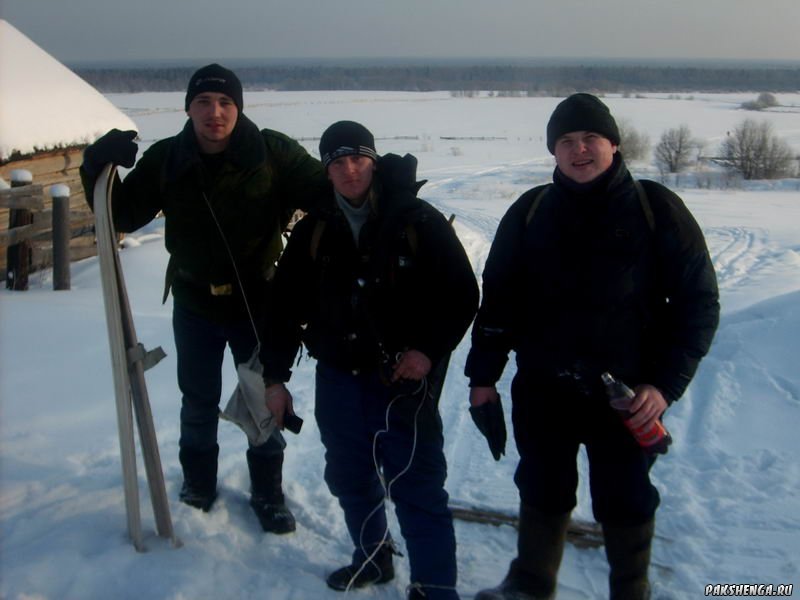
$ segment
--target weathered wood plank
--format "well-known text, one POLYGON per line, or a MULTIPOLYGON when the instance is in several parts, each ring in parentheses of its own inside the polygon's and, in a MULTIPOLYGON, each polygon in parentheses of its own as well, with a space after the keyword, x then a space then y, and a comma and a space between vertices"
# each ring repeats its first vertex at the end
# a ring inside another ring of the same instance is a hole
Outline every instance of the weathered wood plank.
MULTIPOLYGON (((509 525, 515 528, 519 527, 519 519, 518 515, 502 511, 484 508, 473 507, 451 502, 449 507, 454 518, 465 521, 496 525, 509 525)), ((601 526, 594 522, 571 519, 567 531, 567 541, 579 548, 594 548, 603 546, 603 539, 601 526)))
POLYGON ((13 209, 25 209, 33 211, 42 210, 45 205, 43 194, 43 189, 41 185, 31 185, 20 187, 0 190, 0 208, 13 209))

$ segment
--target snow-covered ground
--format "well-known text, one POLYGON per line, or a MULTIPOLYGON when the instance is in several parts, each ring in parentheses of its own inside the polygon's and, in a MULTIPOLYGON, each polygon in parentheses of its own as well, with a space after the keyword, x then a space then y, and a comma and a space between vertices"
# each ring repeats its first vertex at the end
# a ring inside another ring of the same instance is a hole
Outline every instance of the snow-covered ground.
MULTIPOLYGON (((169 357, 146 373, 175 529, 184 545, 178 550, 156 536, 141 464, 139 468, 147 552, 136 553, 126 537, 114 400, 97 259, 73 264, 71 292, 53 292, 50 273, 34 275, 28 293, 0 291, 0 597, 7 600, 142 598, 182 600, 232 598, 283 600, 343 598, 324 585, 325 574, 348 559, 350 547, 341 513, 322 480, 323 452, 313 417, 313 363, 304 359, 291 382, 297 410, 307 420, 299 438, 288 434, 284 487, 299 524, 296 534, 279 537, 262 533, 248 505, 245 435, 228 422, 220 425, 220 498, 208 515, 176 502, 181 479, 177 453, 179 399, 169 304, 160 304, 166 258, 161 221, 132 236, 121 254, 139 337, 147 347, 163 346, 169 357)), ((684 398, 668 411, 665 421, 675 440, 669 454, 658 461, 651 474, 662 495, 651 572, 657 598, 700 598, 709 583, 800 584, 800 445, 796 431, 800 421, 800 180, 752 183, 726 189, 696 187, 686 175, 675 187, 703 227, 718 272, 724 314, 712 349, 684 398)), ((246 113, 261 126, 274 128, 300 139, 315 154, 318 136, 330 122, 343 118, 360 120, 375 132, 379 152, 411 152, 420 159, 420 177, 430 180, 420 193, 447 214, 456 213, 455 226, 475 268, 480 273, 500 217, 520 192, 549 179, 554 164, 544 145, 545 125, 556 98, 452 98, 447 93, 282 93, 246 92, 246 113)), ((459 502, 513 511, 518 503, 512 476, 517 457, 512 443, 502 461, 495 463, 467 413, 467 382, 462 374, 467 342, 455 352, 441 403, 449 468, 448 491, 459 502)), ((611 110, 656 141, 665 129, 685 124, 712 149, 747 115, 737 107, 754 94, 607 97, 611 110)), ((509 527, 456 522, 461 593, 465 599, 500 580, 515 552, 515 531, 509 527)), ((178 131, 183 122, 183 94, 109 95, 138 125, 143 146, 178 131)), ((605 596, 607 568, 602 550, 567 548, 560 573, 560 598, 601 598, 605 596)), ((754 116, 768 121, 796 149, 800 149, 800 94, 777 96, 784 108, 754 116)), ((350 598, 403 599, 409 570, 401 558, 396 579, 383 587, 350 593, 350 598)), ((591 517, 587 487, 581 482, 576 518, 591 517)), ((650 162, 631 165, 638 176, 658 177, 650 162)), ((235 386, 231 365, 225 371, 226 391, 235 386)), ((499 385, 507 398, 511 367, 499 385)))

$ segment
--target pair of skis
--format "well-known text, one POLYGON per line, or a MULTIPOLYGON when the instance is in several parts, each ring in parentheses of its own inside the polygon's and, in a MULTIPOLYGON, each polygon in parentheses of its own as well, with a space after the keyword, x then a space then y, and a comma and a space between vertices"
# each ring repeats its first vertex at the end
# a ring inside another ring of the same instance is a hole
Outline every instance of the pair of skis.
POLYGON ((116 167, 108 163, 97 180, 94 189, 94 205, 97 245, 112 365, 119 434, 128 533, 136 551, 144 551, 139 499, 133 419, 135 415, 157 531, 160 537, 169 539, 176 548, 181 545, 173 530, 156 436, 143 372, 158 363, 165 355, 161 347, 148 352, 137 339, 117 247, 117 239, 111 215, 112 186, 115 179, 116 167))

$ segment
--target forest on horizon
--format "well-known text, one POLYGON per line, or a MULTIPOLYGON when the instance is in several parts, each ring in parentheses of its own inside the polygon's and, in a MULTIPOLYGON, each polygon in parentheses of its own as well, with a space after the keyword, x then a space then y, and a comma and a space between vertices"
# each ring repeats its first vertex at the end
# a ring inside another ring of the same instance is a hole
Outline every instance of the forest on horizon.
MULTIPOLYGON (((590 91, 598 93, 681 92, 747 92, 751 91, 794 92, 800 90, 800 65, 706 65, 564 64, 423 64, 419 62, 382 64, 338 64, 305 62, 301 64, 256 64, 251 61, 238 65, 233 61, 228 66, 234 69, 246 89, 268 89, 284 91, 338 90, 431 91, 469 92, 495 91, 534 96, 539 95, 563 96, 575 91, 590 91)), ((77 74, 103 93, 123 93, 153 91, 183 91, 196 66, 86 66, 72 68, 77 74)))

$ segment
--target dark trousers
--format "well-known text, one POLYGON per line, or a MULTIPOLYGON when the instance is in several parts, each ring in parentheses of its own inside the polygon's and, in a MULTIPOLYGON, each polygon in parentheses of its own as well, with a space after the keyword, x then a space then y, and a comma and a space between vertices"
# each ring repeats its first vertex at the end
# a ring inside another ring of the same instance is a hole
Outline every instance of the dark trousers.
MULTIPOLYGON (((182 406, 180 416, 180 449, 203 454, 216 448, 219 407, 222 388, 222 366, 226 347, 230 346, 236 365, 249 359, 256 345, 256 340, 251 323, 247 320, 224 324, 216 323, 193 313, 176 304, 173 310, 173 328, 177 353, 177 366, 178 384, 182 394, 182 406)), ((284 444, 279 436, 273 435, 261 446, 251 447, 251 451, 262 456, 270 456, 282 453, 284 444)))
POLYGON ((512 382, 513 420, 515 440, 520 456, 515 478, 522 502, 547 514, 563 514, 575 508, 578 480, 577 455, 581 442, 586 446, 589 465, 589 482, 594 518, 601 523, 620 526, 641 524, 653 518, 660 500, 658 492, 649 480, 649 472, 654 460, 643 451, 614 411, 609 407, 601 386, 587 390, 579 389, 569 382, 553 378, 524 376, 518 373, 512 382))
POLYGON ((396 390, 381 383, 377 373, 356 375, 318 363, 316 374, 316 393, 315 414, 326 453, 325 479, 331 492, 340 501, 348 530, 355 546, 354 559, 360 560, 385 538, 388 525, 384 505, 384 488, 378 473, 380 469, 393 502, 407 549, 410 566, 411 583, 421 584, 428 598, 456 598, 456 545, 451 513, 448 508, 448 495, 444 488, 446 473, 441 424, 435 404, 429 399, 423 401, 420 395, 402 397, 389 406, 396 390), (377 434, 377 441, 373 452, 373 442, 377 434))

